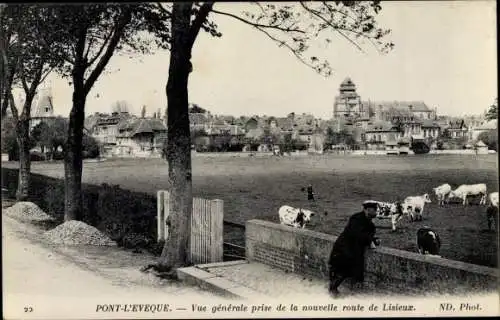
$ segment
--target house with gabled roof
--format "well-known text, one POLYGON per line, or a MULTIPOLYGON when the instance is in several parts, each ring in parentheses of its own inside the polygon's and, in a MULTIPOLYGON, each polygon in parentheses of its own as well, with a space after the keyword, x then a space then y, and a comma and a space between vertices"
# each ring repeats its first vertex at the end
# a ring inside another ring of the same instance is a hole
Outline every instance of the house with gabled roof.
POLYGON ((367 149, 372 150, 386 150, 386 143, 394 141, 396 142, 402 137, 402 133, 398 129, 396 126, 389 121, 380 120, 376 120, 368 124, 368 126, 364 134, 364 138, 366 145, 367 149))
POLYGON ((462 119, 458 119, 458 120, 451 121, 449 122, 447 127, 446 127, 445 131, 448 137, 452 139, 460 139, 467 138, 468 136, 468 128, 465 123, 466 122, 462 119))
POLYGON ((119 133, 118 127, 120 122, 127 119, 136 118, 127 112, 114 112, 111 114, 95 113, 94 115, 87 118, 87 129, 91 136, 95 138, 97 141, 103 145, 105 152, 106 152, 115 146, 117 141, 117 136, 119 133))
POLYGON ((121 156, 159 156, 164 142, 167 137, 167 129, 162 120, 158 118, 132 118, 128 119, 125 119, 118 124, 118 134, 116 137, 117 144, 115 154, 121 156))

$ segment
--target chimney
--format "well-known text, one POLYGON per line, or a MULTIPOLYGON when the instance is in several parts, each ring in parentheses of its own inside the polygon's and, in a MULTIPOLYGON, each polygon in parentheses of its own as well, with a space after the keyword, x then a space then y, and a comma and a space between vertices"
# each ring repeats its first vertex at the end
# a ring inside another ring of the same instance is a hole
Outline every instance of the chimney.
POLYGON ((378 111, 376 113, 376 119, 379 120, 384 120, 382 119, 383 117, 383 109, 382 105, 379 105, 378 107, 378 111))

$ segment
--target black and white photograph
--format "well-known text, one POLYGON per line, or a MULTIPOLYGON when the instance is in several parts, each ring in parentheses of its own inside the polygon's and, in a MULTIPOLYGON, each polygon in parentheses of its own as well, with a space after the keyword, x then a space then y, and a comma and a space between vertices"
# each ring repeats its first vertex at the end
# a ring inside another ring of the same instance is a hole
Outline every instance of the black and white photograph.
POLYGON ((500 316, 497 31, 497 2, 492 0, 436 1, 333 1, 110 2, 52 3, 0 3, 0 68, 3 319, 327 318, 440 317, 500 316))

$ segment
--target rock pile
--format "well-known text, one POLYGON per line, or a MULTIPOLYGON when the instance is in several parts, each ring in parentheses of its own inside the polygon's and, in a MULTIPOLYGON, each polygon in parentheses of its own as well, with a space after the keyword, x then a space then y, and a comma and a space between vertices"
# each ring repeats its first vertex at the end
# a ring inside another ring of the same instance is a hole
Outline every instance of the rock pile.
POLYGON ((5 209, 4 212, 6 215, 18 220, 25 222, 35 222, 54 221, 54 218, 47 214, 34 203, 30 202, 18 202, 10 207, 5 209))
POLYGON ((44 236, 51 242, 55 244, 76 245, 110 246, 116 246, 116 242, 113 241, 107 236, 94 227, 80 221, 70 220, 60 225, 55 228, 44 233, 44 236))

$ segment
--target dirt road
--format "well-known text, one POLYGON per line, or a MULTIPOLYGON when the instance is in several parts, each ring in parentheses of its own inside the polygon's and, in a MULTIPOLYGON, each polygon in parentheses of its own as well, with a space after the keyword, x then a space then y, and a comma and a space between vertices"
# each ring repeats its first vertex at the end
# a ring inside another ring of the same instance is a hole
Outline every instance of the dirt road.
POLYGON ((146 287, 106 278, 89 270, 84 269, 48 248, 33 241, 33 228, 3 215, 2 220, 3 230, 2 234, 4 294, 3 307, 4 319, 61 318, 77 318, 130 317, 165 317, 170 315, 162 315, 157 312, 147 312, 139 314, 130 311, 123 313, 110 312, 108 307, 103 307, 97 313, 98 305, 107 306, 114 304, 148 304, 159 303, 163 305, 162 312, 177 312, 169 316, 182 317, 175 308, 182 308, 191 309, 190 301, 213 299, 213 295, 193 287, 186 287, 179 285, 172 287, 146 287), (167 304, 170 311, 164 310, 167 304), (103 313, 104 309, 109 312, 103 313))

